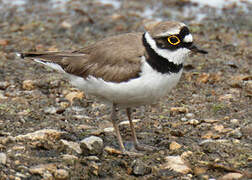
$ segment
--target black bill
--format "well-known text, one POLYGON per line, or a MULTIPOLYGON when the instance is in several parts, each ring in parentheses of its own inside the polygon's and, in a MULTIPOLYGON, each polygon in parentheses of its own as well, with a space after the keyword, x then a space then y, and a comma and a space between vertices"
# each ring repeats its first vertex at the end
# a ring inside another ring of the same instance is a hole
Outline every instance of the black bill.
POLYGON ((193 52, 195 53, 208 54, 208 52, 204 50, 199 49, 194 45, 191 46, 187 49, 189 49, 193 52))

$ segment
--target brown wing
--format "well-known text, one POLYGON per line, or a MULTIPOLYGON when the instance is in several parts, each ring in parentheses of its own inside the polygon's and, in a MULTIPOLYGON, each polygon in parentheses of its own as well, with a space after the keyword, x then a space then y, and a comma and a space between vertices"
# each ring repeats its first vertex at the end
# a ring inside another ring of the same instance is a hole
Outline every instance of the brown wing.
POLYGON ((114 82, 118 82, 127 81, 132 78, 136 78, 139 76, 141 65, 141 58, 144 54, 145 50, 142 44, 142 33, 131 33, 110 37, 105 39, 85 48, 69 53, 65 52, 39 53, 25 53, 21 54, 21 57, 29 57, 33 59, 39 59, 43 61, 50 62, 58 64, 68 73, 76 75, 85 78, 90 75, 95 76, 93 77, 101 78, 106 81, 114 82))

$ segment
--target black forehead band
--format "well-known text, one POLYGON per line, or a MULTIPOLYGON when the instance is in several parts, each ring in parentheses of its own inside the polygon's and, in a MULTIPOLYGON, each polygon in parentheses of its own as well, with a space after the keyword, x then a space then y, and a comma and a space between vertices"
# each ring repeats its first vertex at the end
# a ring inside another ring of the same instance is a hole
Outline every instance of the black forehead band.
POLYGON ((184 26, 180 31, 179 35, 181 38, 182 40, 186 35, 190 34, 190 32, 188 28, 184 26))

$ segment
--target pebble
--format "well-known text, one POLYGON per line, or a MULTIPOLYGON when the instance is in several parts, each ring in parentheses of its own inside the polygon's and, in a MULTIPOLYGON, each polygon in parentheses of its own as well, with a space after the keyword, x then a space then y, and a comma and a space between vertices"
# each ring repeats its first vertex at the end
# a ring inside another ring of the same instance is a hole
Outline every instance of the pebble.
POLYGON ((62 139, 61 141, 60 139, 60 142, 64 149, 65 150, 70 153, 74 153, 81 154, 82 152, 82 151, 79 144, 75 142, 71 141, 67 141, 62 139))
POLYGON ((52 129, 41 129, 43 130, 39 130, 32 133, 29 133, 25 135, 19 135, 15 137, 15 140, 20 141, 25 141, 29 140, 33 141, 44 140, 55 140, 60 139, 60 138, 65 132, 52 129))
POLYGON ((30 90, 28 91, 35 89, 35 81, 31 80, 24 80, 22 86, 23 89, 26 90, 30 90))
POLYGON ((150 174, 152 169, 141 161, 140 159, 137 159, 133 161, 131 165, 132 169, 132 173, 136 176, 141 176, 145 175, 150 174))
POLYGON ((114 128, 112 127, 106 127, 108 128, 104 128, 103 130, 105 133, 109 133, 114 131, 114 128))
POLYGON ((171 107, 170 110, 172 113, 188 113, 188 108, 182 107, 171 107))
POLYGON ((66 154, 65 154, 61 156, 64 162, 71 165, 75 164, 75 163, 78 159, 78 157, 74 155, 66 154))
POLYGON ((1 99, 4 100, 8 98, 8 97, 5 96, 2 90, 0 90, 0 101, 1 99))
POLYGON ((80 146, 82 150, 82 153, 85 155, 97 155, 102 153, 103 149, 103 140, 100 138, 96 136, 91 136, 89 137, 84 139, 80 142, 80 146))
POLYGON ((195 117, 196 116, 192 113, 187 113, 185 116, 185 117, 190 119, 195 117))
POLYGON ((29 168, 29 172, 32 174, 37 174, 42 175, 47 171, 51 172, 51 173, 56 171, 57 169, 57 165, 55 164, 39 164, 41 165, 31 166, 33 167, 29 168))
POLYGON ((189 120, 185 117, 183 117, 182 116, 181 121, 185 121, 184 122, 189 120))
POLYGON ((232 180, 241 179, 243 175, 239 173, 229 173, 219 178, 219 180, 232 180))
POLYGON ((231 119, 230 122, 235 125, 239 123, 239 120, 237 119, 231 119))
MULTIPOLYGON (((129 125, 129 121, 127 120, 128 121, 123 121, 119 123, 119 126, 124 125, 129 125)), ((131 121, 134 123, 136 123, 140 121, 140 119, 135 119, 131 121)))
POLYGON ((87 155, 86 160, 93 161, 99 161, 100 159, 96 156, 88 156, 87 155))
POLYGON ((43 176, 43 180, 54 180, 54 179, 53 175, 49 172, 44 172, 43 175, 40 176, 43 176))
POLYGON ((2 81, 4 82, 0 82, 0 90, 4 90, 8 88, 7 87, 11 84, 6 81, 2 81))
POLYGON ((240 130, 238 129, 236 129, 232 131, 229 133, 229 136, 234 138, 239 139, 242 137, 242 134, 240 130))
POLYGON ((112 154, 116 154, 117 155, 122 154, 122 152, 118 150, 108 146, 107 145, 104 149, 107 153, 112 154))
POLYGON ((207 153, 209 153, 218 152, 219 144, 218 146, 217 142, 209 139, 209 140, 202 141, 200 144, 200 146, 202 146, 203 151, 207 153))
POLYGON ((169 147, 170 150, 176 150, 181 148, 183 146, 174 141, 172 141, 169 147))
POLYGON ((7 157, 5 153, 0 153, 0 164, 4 164, 5 165, 7 161, 7 157))
POLYGON ((49 114, 55 114, 57 111, 58 110, 54 107, 45 107, 44 109, 44 113, 49 114))
POLYGON ((185 159, 191 156, 192 154, 193 156, 193 152, 191 151, 186 151, 182 153, 181 156, 182 159, 185 159))
POLYGON ((176 172, 178 172, 184 174, 188 174, 188 173, 193 171, 191 169, 187 164, 181 157, 182 156, 168 156, 166 157, 165 158, 166 163, 161 165, 160 168, 163 169, 170 169, 176 172))
POLYGON ((24 178, 23 179, 27 178, 27 176, 21 173, 17 172, 15 175, 20 178, 24 178))
POLYGON ((198 176, 198 175, 205 174, 207 171, 207 169, 202 167, 195 167, 194 170, 194 174, 198 176))
POLYGON ((199 121, 195 119, 191 119, 189 122, 189 124, 194 125, 198 125, 199 123, 199 121))
POLYGON ((62 169, 57 169, 54 173, 55 180, 65 180, 69 179, 69 174, 66 170, 62 169))

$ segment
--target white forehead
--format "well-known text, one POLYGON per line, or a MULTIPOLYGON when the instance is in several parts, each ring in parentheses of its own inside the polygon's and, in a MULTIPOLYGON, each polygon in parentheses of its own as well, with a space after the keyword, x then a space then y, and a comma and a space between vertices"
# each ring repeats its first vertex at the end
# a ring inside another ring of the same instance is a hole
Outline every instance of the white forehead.
POLYGON ((189 34, 185 36, 183 40, 183 41, 187 43, 192 42, 193 42, 193 38, 191 34, 189 34))

